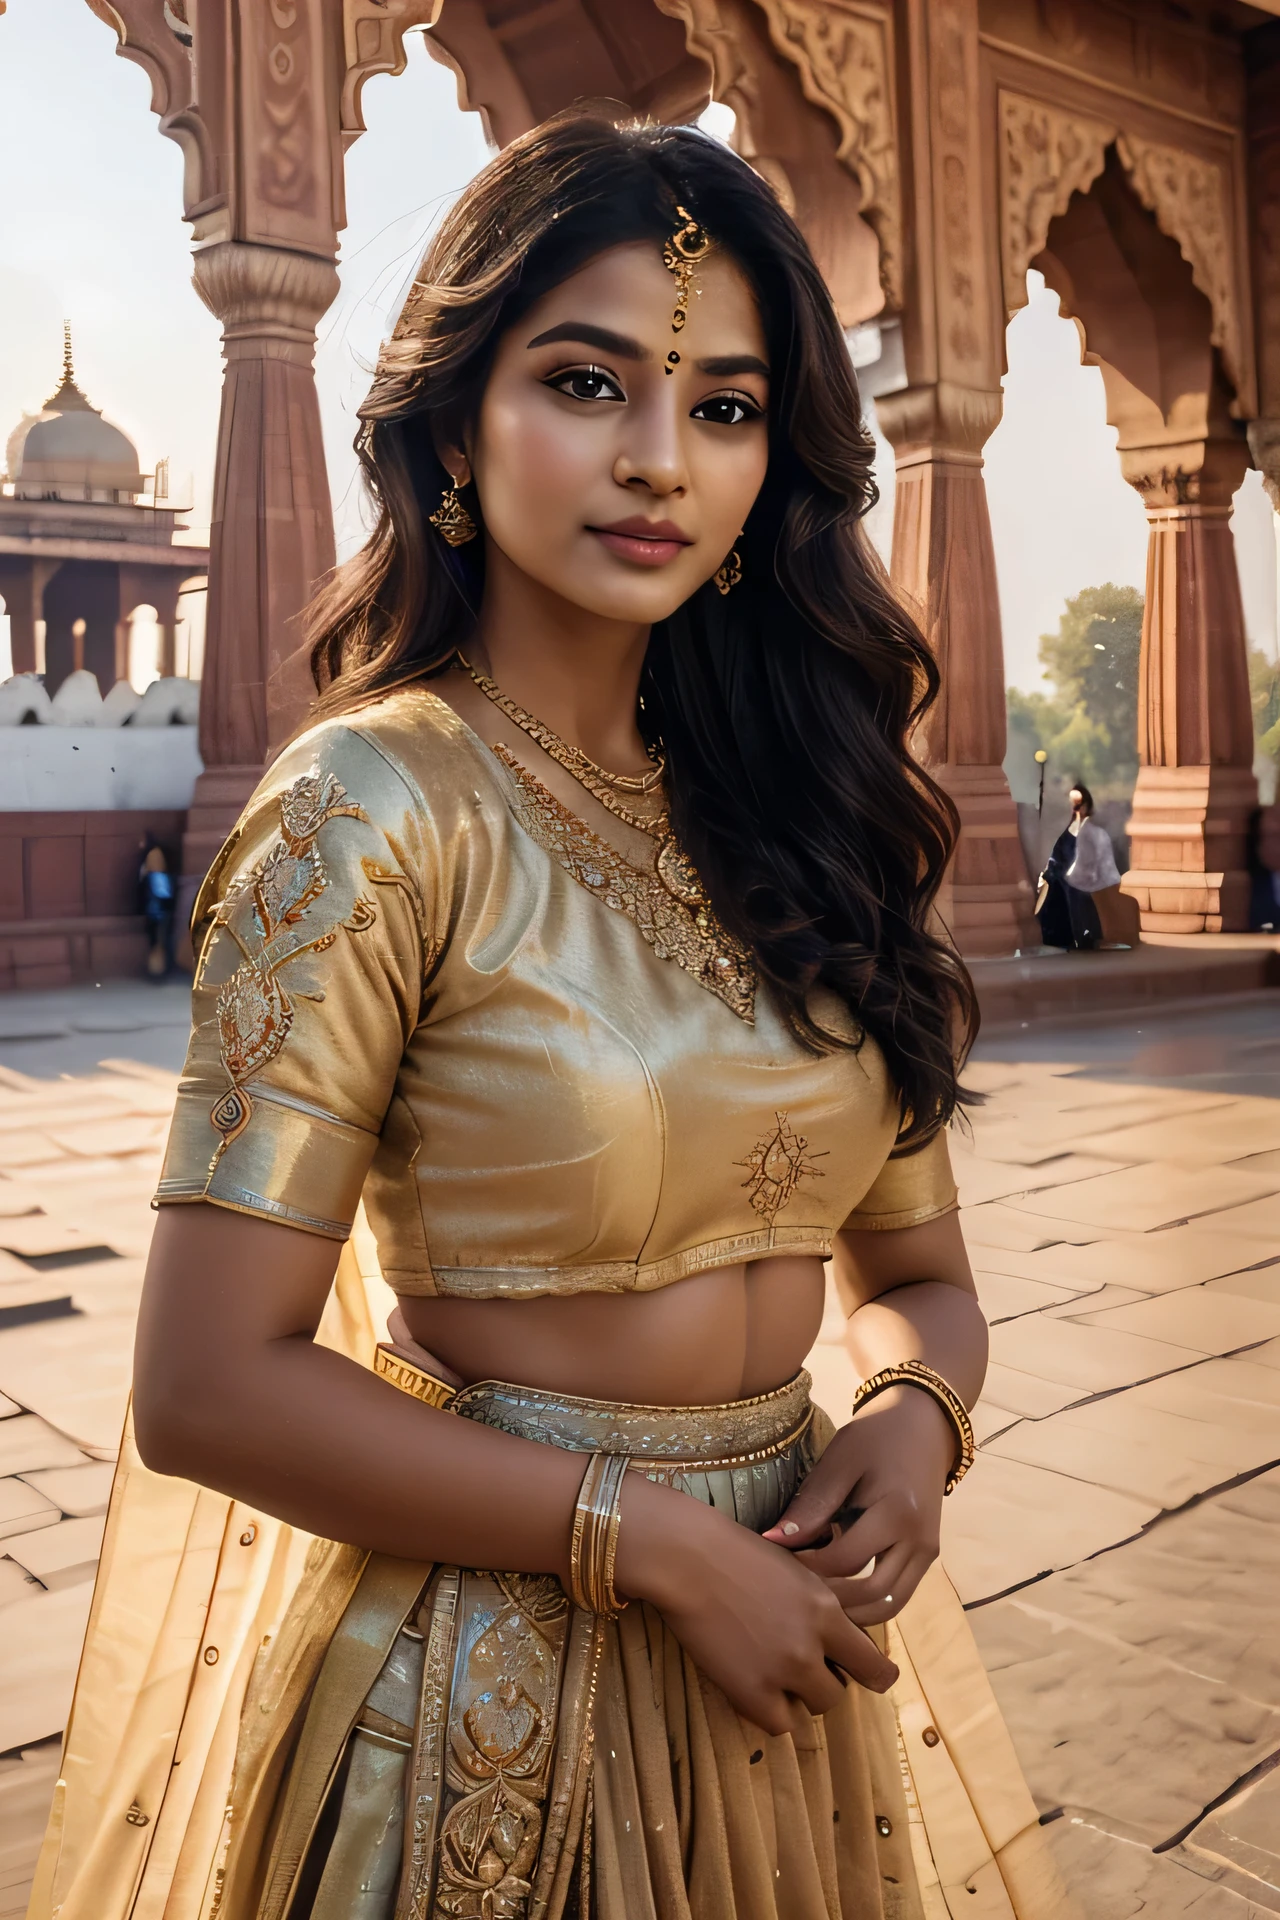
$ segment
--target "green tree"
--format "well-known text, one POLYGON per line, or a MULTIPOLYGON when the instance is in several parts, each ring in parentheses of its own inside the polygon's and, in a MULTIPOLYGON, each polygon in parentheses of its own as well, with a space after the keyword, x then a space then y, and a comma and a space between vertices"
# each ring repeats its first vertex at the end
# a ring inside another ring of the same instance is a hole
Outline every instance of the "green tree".
POLYGON ((1260 649, 1250 648, 1248 659, 1254 733, 1259 752, 1270 759, 1280 761, 1280 662, 1273 661, 1260 649))
POLYGON ((1080 776, 1095 790, 1131 789, 1137 773, 1137 689, 1144 596, 1135 588, 1109 583, 1084 590, 1066 603, 1057 634, 1041 636, 1039 656, 1053 690, 1051 695, 1008 690, 1008 712, 1011 734, 1046 749, 1055 770, 1080 776))

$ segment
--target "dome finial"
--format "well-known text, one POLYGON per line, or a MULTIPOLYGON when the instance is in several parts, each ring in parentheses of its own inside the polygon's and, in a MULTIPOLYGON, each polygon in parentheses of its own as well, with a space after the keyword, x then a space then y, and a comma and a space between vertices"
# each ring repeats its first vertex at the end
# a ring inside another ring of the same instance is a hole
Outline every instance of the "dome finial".
POLYGON ((63 324, 64 343, 62 377, 59 388, 45 403, 45 411, 64 413, 71 411, 95 411, 77 385, 74 374, 71 321, 65 318, 63 324))

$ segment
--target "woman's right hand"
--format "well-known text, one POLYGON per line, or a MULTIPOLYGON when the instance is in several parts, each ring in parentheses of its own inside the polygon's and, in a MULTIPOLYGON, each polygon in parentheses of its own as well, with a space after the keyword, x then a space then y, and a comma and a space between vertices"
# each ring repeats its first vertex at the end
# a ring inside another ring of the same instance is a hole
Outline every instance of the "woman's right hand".
POLYGON ((770 1734, 787 1733, 795 1727, 793 1702, 798 1699, 815 1717, 833 1709, 842 1698, 846 1675, 876 1693, 888 1690, 898 1671, 862 1630, 849 1621, 827 1584, 784 1550, 690 1497, 632 1473, 624 1481, 616 1570, 619 1593, 653 1603, 700 1670, 720 1688, 740 1714, 770 1734))

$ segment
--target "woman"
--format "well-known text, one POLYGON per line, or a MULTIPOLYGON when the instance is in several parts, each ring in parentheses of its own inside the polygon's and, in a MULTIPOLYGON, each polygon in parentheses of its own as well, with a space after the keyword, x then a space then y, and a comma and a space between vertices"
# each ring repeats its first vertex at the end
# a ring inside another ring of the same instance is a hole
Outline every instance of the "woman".
MULTIPOLYGON (((567 115, 507 149, 464 194, 426 256, 364 410, 360 448, 379 517, 369 544, 317 601, 313 722, 273 765, 203 888, 194 1032, 162 1180, 136 1359, 136 1438, 147 1467, 232 1497, 188 1702, 231 1646, 239 1675, 175 1740, 228 1802, 174 1777, 163 1911, 314 1920, 409 1916, 923 1916, 921 1885, 985 1876, 991 1912, 1057 1912, 1020 1782, 987 1831, 961 1791, 971 1861, 943 1874, 914 1825, 906 1787, 942 1742, 922 1705, 906 1751, 884 1634, 936 1556, 942 1496, 967 1466, 987 1343, 960 1237, 943 1130, 959 1099, 955 1063, 975 1024, 968 978, 928 917, 955 832, 953 811, 905 746, 937 673, 863 540, 872 459, 838 322, 801 236, 764 184, 728 152, 698 134, 567 115), (374 1369, 314 1338, 361 1195, 397 1309, 374 1369), (810 1405, 802 1362, 817 1333, 832 1248, 866 1398, 838 1433, 810 1405), (252 1509, 317 1537, 305 1571, 244 1572, 271 1532, 252 1509)), ((968 1718, 1010 1774, 985 1695, 968 1718)), ((156 1810, 123 1778, 135 1827, 156 1810)))
POLYGON ((1041 879, 1047 890, 1037 906, 1046 945, 1126 951, 1137 939, 1130 939, 1131 925, 1137 914, 1120 890, 1120 876, 1109 834, 1092 817, 1094 809, 1092 794, 1080 781, 1070 790, 1071 819, 1054 846, 1041 879))

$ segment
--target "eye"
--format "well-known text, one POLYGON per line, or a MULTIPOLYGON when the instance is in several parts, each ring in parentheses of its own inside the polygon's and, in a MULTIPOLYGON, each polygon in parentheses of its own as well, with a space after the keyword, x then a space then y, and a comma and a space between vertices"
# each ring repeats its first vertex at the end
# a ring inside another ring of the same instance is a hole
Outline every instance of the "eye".
POLYGON ((711 423, 732 426, 763 418, 763 411, 751 397, 743 393, 727 393, 713 396, 701 402, 692 410, 691 417, 711 423))
POLYGON ((625 400, 625 395, 614 378, 595 365, 559 371, 543 383, 549 387, 579 401, 592 402, 601 400, 619 402, 625 400))

